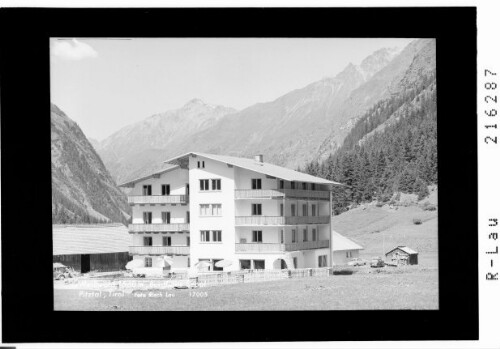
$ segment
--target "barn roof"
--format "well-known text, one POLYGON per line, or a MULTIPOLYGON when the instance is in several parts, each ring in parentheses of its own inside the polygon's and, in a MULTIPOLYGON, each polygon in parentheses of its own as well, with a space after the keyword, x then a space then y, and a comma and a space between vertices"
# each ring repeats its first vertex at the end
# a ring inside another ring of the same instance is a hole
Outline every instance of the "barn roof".
POLYGON ((386 255, 392 252, 397 249, 399 249, 411 255, 412 254, 418 254, 418 252, 413 250, 406 246, 397 246, 386 253, 386 255))
POLYGON ((199 156, 249 170, 288 181, 296 181, 321 184, 336 185, 343 185, 343 184, 331 181, 318 177, 296 171, 283 167, 264 162, 258 162, 254 159, 228 156, 209 154, 197 152, 190 152, 165 161, 165 163, 175 164, 179 164, 179 162, 191 155, 199 156))
POLYGON ((332 243, 331 241, 332 249, 333 251, 350 250, 359 250, 364 249, 363 247, 357 244, 351 240, 340 234, 334 231, 332 231, 332 243))
POLYGON ((53 225, 53 255, 80 254, 92 254, 107 253, 128 252, 131 241, 131 236, 128 232, 127 228, 122 224, 117 223, 113 224, 91 224, 69 225, 53 225))

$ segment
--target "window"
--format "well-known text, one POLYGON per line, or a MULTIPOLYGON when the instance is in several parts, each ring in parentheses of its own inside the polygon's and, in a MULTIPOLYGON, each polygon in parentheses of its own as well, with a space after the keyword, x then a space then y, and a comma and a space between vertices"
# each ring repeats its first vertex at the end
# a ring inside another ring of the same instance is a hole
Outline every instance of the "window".
POLYGON ((240 260, 240 269, 244 270, 252 268, 251 267, 251 261, 249 260, 240 260))
POLYGON ((253 261, 254 263, 254 269, 265 269, 265 260, 255 260, 253 261))
POLYGON ((221 204, 212 204, 212 216, 219 216, 223 215, 221 213, 221 204))
POLYGON ((291 184, 291 189, 295 189, 295 182, 294 182, 289 183, 291 184))
POLYGON ((221 190, 221 179, 212 179, 212 190, 221 190))
POLYGON ((261 183, 261 179, 260 178, 258 179, 252 179, 252 189, 256 190, 257 189, 262 189, 261 183))
POLYGON ((262 231, 258 230, 260 231, 252 231, 252 242, 256 242, 261 243, 262 241, 262 231))
POLYGON ((212 230, 213 241, 216 242, 221 242, 221 231, 219 230, 214 230, 213 232, 212 230))
POLYGON ((152 222, 152 212, 143 212, 143 223, 146 224, 151 224, 152 222))
POLYGON ((284 216, 284 205, 282 204, 280 204, 280 216, 284 216))
POLYGON ((262 204, 252 204, 252 215, 262 215, 262 204))
POLYGON ((318 256, 318 267, 326 267, 327 265, 327 255, 322 255, 318 256))
POLYGON ((315 183, 311 183, 311 190, 316 190, 316 188, 315 183))
POLYGON ((291 216, 296 216, 296 212, 295 208, 296 208, 295 204, 291 204, 291 216))
POLYGON ((150 185, 143 185, 143 196, 151 196, 152 194, 152 186, 150 185))
POLYGON ((203 161, 198 161, 197 163, 197 167, 200 168, 205 168, 205 162, 203 161))
POLYGON ((200 179, 200 191, 205 191, 209 190, 209 180, 207 179, 200 179))
POLYGON ((297 257, 293 257, 293 264, 295 269, 299 268, 298 267, 298 259, 297 257))
POLYGON ((302 188, 303 190, 307 190, 307 183, 302 183, 302 188))
POLYGON ((143 240, 144 246, 152 246, 152 237, 143 237, 143 240))
POLYGON ((190 223, 190 211, 187 211, 186 214, 186 223, 190 223))
POLYGON ((170 195, 170 185, 167 184, 163 184, 162 187, 162 195, 170 195))
POLYGON ((197 167, 200 168, 200 161, 197 162, 197 167))
POLYGON ((280 189, 284 189, 284 180, 280 180, 279 183, 279 187, 280 189))
POLYGON ((171 246, 171 237, 169 236, 164 236, 163 239, 163 246, 171 246))
POLYGON ((188 257, 187 260, 187 266, 189 269, 190 265, 190 257, 188 257))
POLYGON ((308 241, 308 233, 307 229, 304 229, 303 232, 303 241, 306 242, 308 241))
POLYGON ((145 257, 145 267, 152 267, 152 258, 150 257, 145 257))
POLYGON ((222 214, 221 208, 221 204, 200 204, 200 216, 221 216, 222 214))
POLYGON ((312 231, 312 241, 317 241, 317 235, 316 228, 313 228, 312 231))
POLYGON ((346 254, 346 258, 351 258, 352 256, 352 251, 347 251, 346 254))
POLYGON ((284 231, 283 228, 280 232, 280 243, 282 243, 283 245, 284 241, 284 231))
POLYGON ((190 246, 190 238, 188 235, 186 238, 186 246, 190 246))
POLYGON ((206 230, 207 231, 203 230, 205 231, 201 231, 200 240, 202 242, 209 242, 210 240, 210 231, 206 230))
POLYGON ((170 212, 161 212, 162 222, 164 224, 170 224, 171 214, 170 212))
POLYGON ((312 204, 311 207, 311 214, 312 216, 316 216, 316 204, 312 204))
POLYGON ((303 204, 302 209, 303 207, 302 214, 304 216, 308 216, 308 206, 307 204, 303 204))
POLYGON ((296 241, 296 230, 294 229, 292 229, 292 243, 295 243, 296 241))

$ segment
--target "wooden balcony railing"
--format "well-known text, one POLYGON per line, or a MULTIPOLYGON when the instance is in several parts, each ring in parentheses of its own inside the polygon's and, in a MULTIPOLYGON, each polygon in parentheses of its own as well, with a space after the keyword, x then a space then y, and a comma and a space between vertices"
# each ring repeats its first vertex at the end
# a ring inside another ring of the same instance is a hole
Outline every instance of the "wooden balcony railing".
POLYGON ((235 243, 235 252, 240 253, 267 253, 291 251, 306 250, 322 248, 329 248, 329 240, 322 240, 318 241, 312 241, 293 243, 284 244, 278 243, 235 243))
POLYGON ((129 253, 133 255, 174 255, 190 255, 190 247, 185 245, 180 246, 129 246, 129 253))
POLYGON ((172 232, 189 231, 190 227, 190 223, 176 223, 172 224, 129 224, 128 226, 129 232, 172 232))
POLYGON ((279 216, 236 216, 235 219, 235 224, 238 225, 284 225, 285 223, 285 217, 279 216))
POLYGON ((128 196, 128 203, 131 204, 185 204, 189 202, 189 195, 157 195, 141 196, 128 196))
POLYGON ((242 199, 265 198, 278 198, 282 197, 291 198, 305 199, 316 200, 329 200, 330 196, 329 191, 304 190, 292 189, 270 189, 266 190, 240 189, 236 189, 235 192, 235 199, 242 199))
POLYGON ((329 216, 287 216, 285 220, 287 225, 309 224, 327 224, 331 221, 329 216))
POLYGON ((312 224, 327 224, 331 221, 329 216, 285 216, 287 217, 279 216, 235 216, 235 224, 238 225, 259 226, 260 225, 289 225, 312 224))

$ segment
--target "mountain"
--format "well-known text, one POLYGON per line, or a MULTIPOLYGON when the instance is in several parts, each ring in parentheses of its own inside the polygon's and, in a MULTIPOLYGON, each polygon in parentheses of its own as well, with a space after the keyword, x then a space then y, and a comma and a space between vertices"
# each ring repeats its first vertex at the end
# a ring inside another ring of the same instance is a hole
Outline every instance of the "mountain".
POLYGON ((194 134, 215 124, 225 115, 236 112, 235 109, 217 105, 208 104, 199 99, 193 99, 180 108, 154 115, 146 119, 125 127, 100 142, 98 150, 106 166, 119 183, 127 179, 138 177, 161 166, 161 161, 170 155, 178 155, 168 151, 186 139, 191 139, 194 134))
POLYGON ((130 209, 125 195, 120 191, 98 155, 77 124, 55 105, 51 104, 51 143, 52 165, 52 205, 53 223, 84 223, 107 222, 121 222, 126 223, 130 214, 130 209))
POLYGON ((420 201, 429 194, 428 187, 437 184, 437 101, 435 40, 426 40, 413 57, 405 72, 389 85, 390 92, 358 117, 339 147, 324 160, 318 158, 305 165, 305 172, 344 183, 349 187, 335 189, 335 213, 339 214, 356 204, 376 200, 381 204, 395 200, 400 193, 417 194, 420 201))

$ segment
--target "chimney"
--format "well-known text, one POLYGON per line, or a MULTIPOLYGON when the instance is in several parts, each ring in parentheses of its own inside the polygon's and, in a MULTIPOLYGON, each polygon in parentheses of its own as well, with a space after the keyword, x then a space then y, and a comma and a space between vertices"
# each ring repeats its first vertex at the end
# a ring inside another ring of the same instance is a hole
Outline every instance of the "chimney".
POLYGON ((257 154, 254 158, 256 162, 263 163, 263 155, 261 154, 258 155, 257 154))

